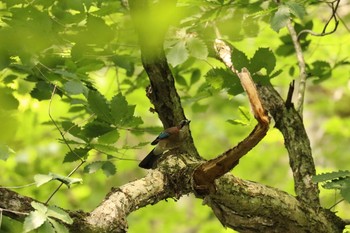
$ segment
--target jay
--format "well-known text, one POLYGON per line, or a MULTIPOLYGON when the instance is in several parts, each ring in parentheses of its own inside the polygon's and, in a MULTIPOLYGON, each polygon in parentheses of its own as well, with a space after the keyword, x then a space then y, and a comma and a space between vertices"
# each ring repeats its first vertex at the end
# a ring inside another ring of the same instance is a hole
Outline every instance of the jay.
POLYGON ((151 144, 152 145, 156 145, 156 147, 139 163, 139 167, 146 169, 151 169, 156 161, 160 156, 164 152, 168 150, 178 148, 185 140, 188 135, 188 126, 190 122, 189 120, 182 120, 179 124, 179 125, 165 129, 151 144))

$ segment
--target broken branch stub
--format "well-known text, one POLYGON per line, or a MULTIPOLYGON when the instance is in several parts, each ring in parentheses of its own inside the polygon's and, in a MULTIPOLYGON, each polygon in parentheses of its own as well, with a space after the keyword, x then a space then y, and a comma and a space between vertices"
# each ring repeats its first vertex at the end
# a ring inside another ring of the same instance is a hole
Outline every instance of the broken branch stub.
POLYGON ((237 75, 244 89, 248 96, 254 115, 258 122, 258 124, 248 136, 236 146, 228 150, 219 156, 202 164, 197 168, 195 170, 193 174, 193 182, 194 188, 199 195, 205 195, 215 190, 214 180, 222 176, 234 168, 238 163, 240 158, 244 156, 249 151, 259 143, 266 134, 268 130, 270 120, 267 113, 262 104, 255 85, 248 70, 244 67, 239 73, 234 67, 231 61, 231 50, 229 46, 225 44, 225 42, 221 40, 216 40, 214 47, 220 59, 233 73, 237 75))

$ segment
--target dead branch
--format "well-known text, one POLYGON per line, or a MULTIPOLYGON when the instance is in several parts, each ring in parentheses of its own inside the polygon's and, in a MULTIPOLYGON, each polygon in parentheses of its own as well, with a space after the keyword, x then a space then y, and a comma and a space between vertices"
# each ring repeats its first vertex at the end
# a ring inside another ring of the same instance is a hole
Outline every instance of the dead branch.
POLYGON ((237 71, 232 64, 231 59, 231 50, 229 46, 225 44, 225 42, 221 40, 216 40, 214 46, 220 59, 232 72, 238 76, 242 85, 248 96, 254 115, 258 122, 258 124, 249 135, 249 136, 237 145, 216 158, 208 161, 200 165, 194 172, 193 177, 194 187, 199 195, 207 194, 214 190, 214 180, 220 177, 235 167, 238 163, 239 159, 259 143, 269 129, 269 118, 261 103, 254 83, 249 72, 246 68, 243 68, 241 72, 237 71))

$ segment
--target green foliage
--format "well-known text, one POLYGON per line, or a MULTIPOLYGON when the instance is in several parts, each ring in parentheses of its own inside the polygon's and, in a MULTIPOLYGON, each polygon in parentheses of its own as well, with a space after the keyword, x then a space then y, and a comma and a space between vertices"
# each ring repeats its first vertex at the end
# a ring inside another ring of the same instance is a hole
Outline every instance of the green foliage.
MULTIPOLYGON (((138 38, 125 1, 66 0, 58 1, 50 0, 24 1, 1 0, 0 5, 1 12, 0 19, 0 165, 2 186, 18 186, 32 182, 33 175, 37 186, 21 189, 21 193, 44 201, 56 187, 58 181, 67 184, 51 200, 64 208, 90 210, 97 206, 112 186, 118 186, 142 175, 136 163, 152 149, 148 144, 162 129, 156 115, 150 113, 151 104, 143 92, 150 82, 141 65, 138 38), (84 167, 77 170, 75 179, 66 177, 72 169, 84 161, 84 167), (83 180, 83 184, 67 186, 83 180)), ((153 43, 163 36, 163 30, 169 27, 165 34, 164 49, 174 75, 178 92, 187 117, 192 120, 191 129, 198 151, 204 158, 209 159, 232 147, 248 134, 255 124, 238 78, 217 60, 213 48, 213 40, 220 37, 232 46, 232 61, 236 69, 248 68, 257 84, 272 83, 282 95, 286 97, 289 82, 299 77, 293 42, 284 27, 290 18, 298 35, 304 29, 320 32, 325 24, 319 14, 321 7, 327 3, 319 1, 288 1, 277 4, 272 1, 179 1, 174 9, 168 9, 170 3, 163 6, 150 4, 153 18, 149 19, 141 12, 142 25, 136 25, 149 32, 147 41, 153 43)), ((340 24, 335 34, 316 38, 307 33, 300 34, 299 39, 307 65, 308 76, 304 122, 312 139, 317 169, 348 169, 349 160, 343 151, 349 151, 349 91, 347 87, 349 82, 348 33, 340 24)), ((166 203, 152 208, 172 211, 170 216, 157 215, 148 207, 130 216, 130 232, 182 232, 191 227, 198 232, 227 232, 213 216, 196 200, 189 198, 179 205, 166 203), (153 221, 155 229, 148 229, 153 221)), ((276 129, 271 129, 264 141, 242 159, 234 171, 235 175, 282 189, 293 194, 293 182, 288 172, 283 139, 276 129)), ((58 222, 51 212, 37 206, 26 222, 26 229, 36 229, 40 232, 67 232, 66 228, 58 222)), ((349 201, 348 176, 334 173, 334 178, 328 175, 323 182, 325 188, 338 189, 345 199, 349 201)), ((324 189, 321 197, 327 205, 333 202, 333 195, 328 195, 324 189)), ((19 232, 18 228, 12 228, 13 222, 7 221, 1 228, 13 232, 19 232)), ((338 209, 340 215, 346 216, 347 206, 338 209)), ((338 16, 347 24, 348 14, 338 16)))
POLYGON ((25 219, 23 227, 23 232, 29 232, 36 229, 40 232, 49 232, 64 233, 68 233, 68 229, 62 224, 56 221, 55 218, 67 224, 72 224, 73 222, 68 213, 57 207, 53 206, 46 206, 40 203, 32 202, 31 204, 34 209, 29 214, 25 219))
POLYGON ((322 187, 326 189, 333 189, 340 190, 340 193, 344 199, 345 200, 349 203, 350 203, 350 171, 334 171, 336 172, 332 172, 320 174, 313 177, 312 180, 315 182, 319 183, 323 182, 322 187))

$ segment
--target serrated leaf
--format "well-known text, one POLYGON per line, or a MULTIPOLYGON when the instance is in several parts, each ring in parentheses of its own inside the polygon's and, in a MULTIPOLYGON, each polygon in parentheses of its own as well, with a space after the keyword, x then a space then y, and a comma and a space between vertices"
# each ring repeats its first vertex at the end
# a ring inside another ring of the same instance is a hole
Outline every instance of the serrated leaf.
POLYGON ((189 55, 185 45, 185 41, 180 41, 174 45, 169 51, 167 55, 167 59, 170 64, 174 67, 180 64, 185 62, 188 59, 189 55))
POLYGON ((48 209, 47 206, 46 206, 43 204, 36 202, 32 201, 31 204, 32 207, 36 210, 44 214, 46 214, 48 209))
POLYGON ((328 189, 340 189, 340 190, 345 188, 349 188, 350 186, 350 178, 340 178, 338 179, 326 182, 322 185, 323 188, 328 189))
POLYGON ((35 87, 30 93, 30 95, 34 98, 38 99, 39 101, 43 100, 47 100, 51 98, 52 94, 52 86, 49 84, 43 81, 38 81, 40 82, 37 82, 35 87))
POLYGON ((90 146, 98 151, 99 151, 106 154, 111 155, 117 155, 118 151, 118 148, 114 146, 110 145, 103 144, 99 144, 93 143, 95 144, 90 144, 90 146))
POLYGON ((123 125, 123 123, 129 120, 133 117, 134 112, 135 108, 135 105, 128 105, 128 102, 127 102, 125 97, 120 93, 119 93, 113 97, 111 101, 111 112, 113 119, 113 123, 116 125, 123 125))
POLYGON ((301 19, 305 16, 306 12, 304 6, 303 6, 296 2, 288 2, 288 0, 285 4, 289 7, 290 12, 297 17, 301 19))
POLYGON ((233 65, 236 70, 241 71, 242 68, 245 67, 249 69, 250 63, 249 59, 248 58, 245 53, 241 51, 236 48, 233 47, 232 49, 231 56, 231 60, 233 65))
POLYGON ((80 160, 87 157, 86 154, 91 150, 88 148, 76 148, 71 151, 70 151, 66 154, 64 158, 63 163, 70 162, 72 162, 80 160))
POLYGON ((225 70, 220 68, 220 69, 214 68, 216 69, 211 69, 206 75, 206 82, 214 88, 219 90, 226 89, 229 94, 234 96, 243 92, 243 89, 238 78, 235 78, 232 72, 225 70))
POLYGON ((73 222, 73 220, 67 212, 62 209, 55 206, 50 206, 48 207, 47 216, 53 217, 62 221, 68 224, 72 224, 73 222))
POLYGON ((40 227, 46 221, 47 217, 46 215, 38 211, 31 211, 27 217, 25 218, 23 226, 23 231, 24 233, 29 232, 40 227))
POLYGON ((100 169, 101 169, 101 168, 105 162, 103 161, 96 161, 94 162, 93 162, 84 167, 84 172, 86 173, 90 173, 88 174, 94 173, 100 169))
POLYGON ((37 187, 38 187, 52 180, 53 178, 52 176, 48 175, 41 174, 37 174, 34 176, 34 180, 35 182, 37 187))
POLYGON ((90 122, 85 125, 83 131, 85 136, 89 138, 92 138, 100 136, 114 129, 108 124, 107 123, 96 120, 92 121, 94 122, 90 122))
POLYGON ((276 59, 272 51, 268 48, 259 48, 255 53, 253 57, 251 58, 250 63, 251 64, 250 68, 250 72, 253 73, 260 71, 263 68, 265 68, 268 76, 274 69, 276 64, 276 59))
POLYGON ((192 38, 187 39, 186 44, 190 55, 195 58, 204 60, 207 59, 208 55, 208 49, 205 43, 201 39, 194 37, 190 37, 192 38))
POLYGON ((71 81, 66 82, 63 87, 66 92, 71 95, 75 95, 80 94, 84 92, 84 85, 80 82, 75 80, 71 80, 71 81))
POLYGON ((75 137, 82 139, 84 141, 88 140, 87 139, 83 134, 81 127, 80 127, 74 123, 70 121, 63 121, 61 124, 64 130, 75 137))
POLYGON ((118 131, 117 130, 113 130, 111 131, 106 133, 102 135, 98 138, 98 142, 108 144, 112 144, 116 142, 119 138, 120 135, 118 131))
POLYGON ((112 162, 108 161, 107 161, 102 165, 102 169, 104 173, 107 177, 114 175, 115 175, 116 171, 116 167, 115 166, 112 162))
POLYGON ((317 183, 320 182, 324 182, 330 180, 337 179, 343 177, 350 177, 350 171, 346 170, 344 171, 338 171, 326 173, 316 175, 312 177, 312 181, 317 183))
POLYGON ((56 233, 69 233, 68 229, 62 224, 51 218, 48 218, 48 219, 54 228, 56 233))
POLYGON ((103 120, 108 123, 113 123, 112 116, 110 112, 109 106, 104 96, 97 91, 92 91, 90 90, 88 94, 88 98, 87 98, 90 109, 97 115, 97 117, 103 120))
POLYGON ((272 29, 278 33, 281 28, 285 27, 290 19, 290 10, 288 6, 284 5, 280 5, 277 11, 272 18, 270 24, 272 29))

